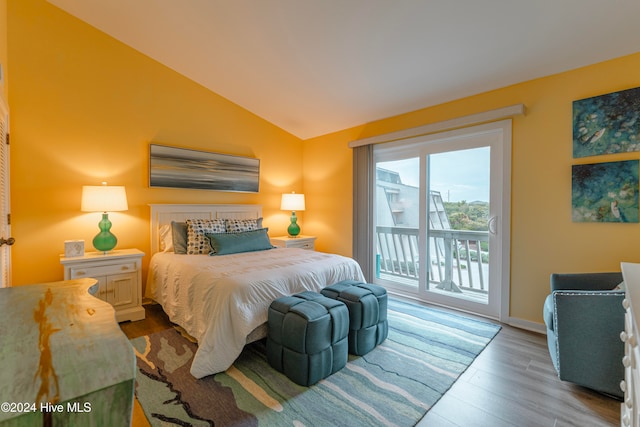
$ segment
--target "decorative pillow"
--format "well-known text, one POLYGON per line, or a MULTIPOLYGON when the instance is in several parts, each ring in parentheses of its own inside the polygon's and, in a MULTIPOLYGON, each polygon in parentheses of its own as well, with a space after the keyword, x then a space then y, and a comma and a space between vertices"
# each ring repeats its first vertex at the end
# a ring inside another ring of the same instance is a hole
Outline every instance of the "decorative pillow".
POLYGON ((248 231, 260 229, 262 228, 262 222, 263 218, 259 218, 257 219, 225 219, 226 232, 232 233, 248 231))
POLYGON ((172 221, 171 225, 172 231, 173 251, 177 254, 187 254, 187 243, 188 237, 187 224, 184 222, 180 222, 172 221))
POLYGON ((206 235, 209 240, 211 247, 211 251, 208 255, 222 255, 245 252, 249 252, 267 250, 273 248, 270 242, 267 232, 268 228, 235 233, 225 233, 215 234, 207 233, 206 235))
POLYGON ((208 233, 226 233, 226 228, 224 219, 187 219, 187 254, 208 254, 210 251, 210 246, 205 234, 208 233))
POLYGON ((174 251, 172 231, 172 227, 171 224, 165 224, 159 228, 159 248, 161 252, 172 252, 174 251))

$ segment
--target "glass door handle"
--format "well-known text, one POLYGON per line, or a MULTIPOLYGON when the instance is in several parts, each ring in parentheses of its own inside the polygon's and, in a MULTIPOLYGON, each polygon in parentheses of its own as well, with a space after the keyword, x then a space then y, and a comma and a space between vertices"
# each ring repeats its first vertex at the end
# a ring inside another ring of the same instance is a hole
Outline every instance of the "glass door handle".
POLYGON ((488 229, 489 233, 493 235, 497 235, 497 218, 496 216, 492 216, 488 221, 488 229))

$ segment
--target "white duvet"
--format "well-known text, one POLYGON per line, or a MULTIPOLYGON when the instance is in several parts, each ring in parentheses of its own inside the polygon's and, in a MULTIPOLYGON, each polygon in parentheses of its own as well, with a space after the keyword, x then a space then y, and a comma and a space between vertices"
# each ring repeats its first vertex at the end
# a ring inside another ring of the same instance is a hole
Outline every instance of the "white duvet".
POLYGON ((191 367, 191 374, 197 378, 224 371, 231 366, 241 352, 251 331, 267 321, 268 307, 273 300, 279 297, 309 290, 317 292, 325 286, 347 279, 364 281, 364 277, 358 264, 351 258, 308 250, 289 248, 278 248, 270 250, 219 256, 197 255, 179 255, 171 253, 157 253, 151 259, 145 295, 161 304, 171 321, 181 326, 198 341, 198 348, 191 367))

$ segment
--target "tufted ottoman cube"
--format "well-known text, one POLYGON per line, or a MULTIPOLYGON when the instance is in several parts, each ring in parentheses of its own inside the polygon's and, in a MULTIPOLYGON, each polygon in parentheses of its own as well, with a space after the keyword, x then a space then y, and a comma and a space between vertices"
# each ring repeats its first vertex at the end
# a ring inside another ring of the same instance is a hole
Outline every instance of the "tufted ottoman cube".
POLYGON ((345 303, 349 311, 350 322, 349 339, 349 352, 355 355, 365 355, 386 339, 388 334, 387 309, 387 293, 385 288, 377 285, 364 283, 352 280, 345 280, 324 288, 321 293, 325 296, 345 303))
POLYGON ((271 366, 299 385, 309 386, 343 368, 346 364, 348 357, 348 335, 349 315, 347 307, 339 301, 327 298, 315 292, 306 291, 301 293, 276 299, 271 304, 268 311, 267 360, 271 366))

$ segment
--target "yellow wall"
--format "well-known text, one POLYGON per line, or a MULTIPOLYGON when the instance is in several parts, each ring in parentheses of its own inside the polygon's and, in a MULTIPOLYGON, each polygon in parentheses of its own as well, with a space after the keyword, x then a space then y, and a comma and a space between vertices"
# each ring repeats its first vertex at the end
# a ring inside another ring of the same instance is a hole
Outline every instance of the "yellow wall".
POLYGON ((310 206, 306 213, 306 232, 323 236, 318 242, 319 248, 351 254, 351 211, 351 151, 345 147, 349 141, 458 117, 523 102, 527 108, 527 115, 514 118, 513 124, 511 255, 511 316, 525 321, 542 322, 541 312, 544 299, 549 291, 549 273, 557 272, 619 271, 621 261, 640 262, 638 247, 640 224, 573 223, 571 217, 571 165, 581 163, 604 162, 640 158, 640 152, 576 159, 572 159, 572 101, 588 97, 640 86, 640 53, 568 72, 519 84, 468 98, 305 141, 303 177, 305 193, 310 206), (319 209, 311 203, 322 205, 319 209))
POLYGON ((42 0, 8 0, 8 52, 12 76, 9 103, 11 110, 11 177, 12 231, 16 241, 13 251, 13 285, 62 280, 64 274, 58 260, 66 239, 84 239, 87 249, 92 251, 91 240, 98 231, 99 213, 80 212, 81 185, 98 185, 102 181, 126 186, 130 210, 110 214, 119 248, 136 247, 149 253, 149 203, 259 203, 263 205, 265 222, 273 234, 285 234, 289 214, 279 210, 281 192, 302 191, 302 144, 300 140, 71 16, 42 0), (262 162, 259 194, 148 188, 148 148, 149 142, 258 158, 262 162))

